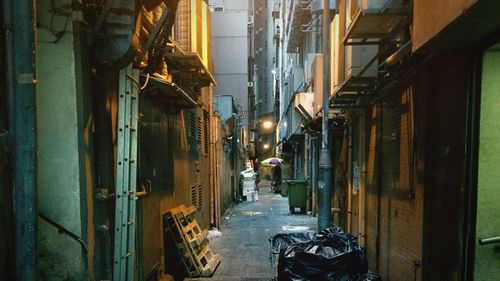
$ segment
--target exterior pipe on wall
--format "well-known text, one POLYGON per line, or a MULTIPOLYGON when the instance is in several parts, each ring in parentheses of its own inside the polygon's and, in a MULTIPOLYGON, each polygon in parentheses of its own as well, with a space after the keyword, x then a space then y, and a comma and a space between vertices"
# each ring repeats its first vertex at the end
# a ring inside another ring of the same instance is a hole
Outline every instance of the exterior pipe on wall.
POLYGON ((112 278, 112 258, 111 254, 112 250, 111 245, 111 236, 109 228, 107 225, 98 225, 97 229, 104 239, 103 244, 104 242, 104 252, 103 250, 104 258, 104 264, 103 264, 105 275, 107 280, 111 280, 112 278))
POLYGON ((37 205, 36 172, 36 86, 37 79, 36 68, 36 48, 35 44, 36 30, 36 1, 19 0, 15 1, 9 0, 3 2, 11 30, 7 39, 9 52, 7 56, 11 67, 8 72, 11 76, 8 82, 10 86, 9 101, 10 108, 9 115, 12 128, 11 142, 14 160, 14 199, 15 233, 15 251, 16 279, 26 281, 37 280, 37 205))
POLYGON ((347 166, 348 187, 347 216, 347 232, 351 233, 352 231, 352 211, 353 201, 352 203, 353 197, 353 184, 352 161, 352 125, 348 119, 348 124, 349 124, 347 128, 348 132, 347 131, 348 137, 348 145, 346 150, 347 156, 347 166))
POLYGON ((329 26, 330 28, 330 17, 329 0, 324 0, 324 6, 322 18, 323 52, 324 61, 323 66, 323 103, 322 138, 322 145, 319 160, 320 176, 318 184, 319 207, 318 222, 318 226, 319 230, 329 227, 331 223, 331 196, 333 188, 332 183, 332 164, 331 155, 329 149, 329 128, 328 130, 329 96, 330 85, 329 72, 330 65, 329 63, 330 41, 329 26))

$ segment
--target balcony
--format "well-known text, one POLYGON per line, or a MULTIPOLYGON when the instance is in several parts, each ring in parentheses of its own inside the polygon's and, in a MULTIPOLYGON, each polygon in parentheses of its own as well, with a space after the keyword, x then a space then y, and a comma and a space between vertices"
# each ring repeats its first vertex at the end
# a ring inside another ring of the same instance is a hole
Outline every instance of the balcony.
POLYGON ((363 3, 363 7, 361 7, 351 23, 343 40, 345 45, 376 45, 395 34, 409 24, 410 20, 409 11, 412 8, 401 4, 395 4, 394 1, 388 0, 369 0, 363 3))
POLYGON ((313 105, 314 97, 314 93, 310 92, 309 93, 305 92, 303 93, 297 93, 294 97, 294 108, 296 113, 300 116, 302 120, 306 123, 312 120, 314 115, 313 105))
POLYGON ((359 98, 367 95, 375 90, 376 82, 376 77, 359 77, 353 76, 348 79, 331 95, 330 100, 330 107, 342 107, 349 106, 355 103, 359 98))
POLYGON ((302 31, 301 32, 302 25, 310 19, 311 15, 309 7, 309 1, 297 0, 293 2, 292 8, 288 17, 287 30, 288 39, 287 52, 290 53, 298 53, 298 47, 301 45, 302 31))
POLYGON ((196 101, 191 98, 184 90, 174 83, 161 79, 152 76, 141 74, 141 84, 146 85, 143 91, 143 96, 147 99, 152 101, 161 108, 172 108, 180 110, 186 108, 195 108, 197 105, 196 101))

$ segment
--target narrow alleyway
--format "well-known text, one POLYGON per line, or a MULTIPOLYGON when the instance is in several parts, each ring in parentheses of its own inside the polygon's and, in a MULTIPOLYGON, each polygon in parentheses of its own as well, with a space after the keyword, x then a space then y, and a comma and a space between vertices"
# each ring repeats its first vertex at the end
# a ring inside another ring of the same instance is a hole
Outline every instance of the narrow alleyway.
POLYGON ((241 202, 228 212, 221 227, 222 237, 214 240, 211 244, 212 249, 221 256, 221 262, 212 278, 194 279, 190 280, 228 281, 245 280, 245 281, 270 280, 276 275, 276 271, 271 265, 268 239, 275 234, 282 232, 290 232, 294 230, 303 230, 307 229, 316 230, 317 218, 299 214, 292 215, 289 210, 288 198, 271 192, 270 187, 267 181, 260 182, 259 202, 241 202))

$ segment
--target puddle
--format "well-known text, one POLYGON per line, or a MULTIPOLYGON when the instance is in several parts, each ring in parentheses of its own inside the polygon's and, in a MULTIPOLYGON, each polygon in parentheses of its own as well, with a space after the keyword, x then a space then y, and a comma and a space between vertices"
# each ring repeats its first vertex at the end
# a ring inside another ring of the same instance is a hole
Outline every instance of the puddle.
POLYGON ((310 227, 306 226, 282 226, 282 230, 284 231, 291 232, 301 232, 305 231, 310 230, 310 227))
POLYGON ((265 214, 263 213, 258 211, 254 212, 250 211, 242 211, 241 214, 247 216, 259 216, 265 214))

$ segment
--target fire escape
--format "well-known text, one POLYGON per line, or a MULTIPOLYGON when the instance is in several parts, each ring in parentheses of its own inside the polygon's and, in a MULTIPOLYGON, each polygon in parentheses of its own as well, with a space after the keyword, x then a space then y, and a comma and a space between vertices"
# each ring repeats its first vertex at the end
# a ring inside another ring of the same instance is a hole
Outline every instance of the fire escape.
MULTIPOLYGON (((345 78, 343 82, 333 93, 330 99, 330 103, 335 107, 339 108, 352 106, 358 102, 360 97, 371 96, 380 84, 380 70, 379 61, 384 60, 392 54, 390 53, 408 49, 404 38, 401 34, 408 25, 410 21, 411 13, 411 6, 400 1, 387 0, 383 1, 368 0, 361 3, 348 27, 343 40, 344 49, 346 54, 345 65, 345 78)), ((353 0, 350 5, 356 5, 353 0)))

